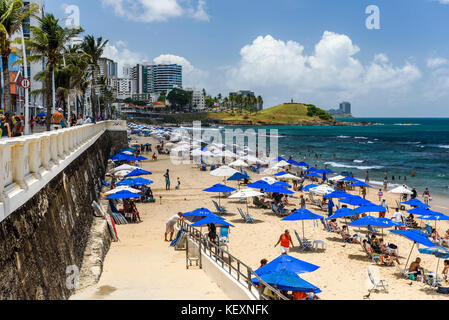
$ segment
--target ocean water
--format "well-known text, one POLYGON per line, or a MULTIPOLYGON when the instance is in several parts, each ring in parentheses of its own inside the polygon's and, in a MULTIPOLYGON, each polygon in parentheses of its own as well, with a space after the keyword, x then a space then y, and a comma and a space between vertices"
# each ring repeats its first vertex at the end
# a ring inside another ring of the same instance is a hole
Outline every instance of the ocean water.
POLYGON ((339 174, 344 171, 353 173, 355 177, 363 179, 367 170, 369 171, 370 181, 373 186, 382 184, 384 172, 388 172, 389 182, 398 185, 405 183, 421 192, 428 187, 432 193, 449 196, 449 119, 411 118, 404 119, 386 118, 359 118, 357 119, 339 119, 343 121, 354 122, 368 121, 377 123, 375 125, 359 126, 360 125, 338 127, 330 126, 276 126, 254 127, 254 129, 277 129, 279 133, 279 154, 285 157, 292 156, 297 161, 303 160, 315 167, 316 163, 320 169, 326 166, 339 174), (410 176, 412 172, 416 173, 415 177, 410 176), (320 155, 317 160, 315 154, 320 155))

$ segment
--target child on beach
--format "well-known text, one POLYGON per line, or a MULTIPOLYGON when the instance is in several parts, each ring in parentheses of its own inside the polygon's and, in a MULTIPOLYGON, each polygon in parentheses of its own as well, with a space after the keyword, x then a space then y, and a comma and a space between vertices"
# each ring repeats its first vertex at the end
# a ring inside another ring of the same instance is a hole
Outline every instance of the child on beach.
POLYGON ((177 181, 177 185, 175 187, 176 190, 179 190, 180 189, 181 181, 180 183, 180 179, 178 176, 177 181))
POLYGON ((381 202, 382 201, 383 193, 381 189, 380 188, 378 194, 379 202, 381 202))

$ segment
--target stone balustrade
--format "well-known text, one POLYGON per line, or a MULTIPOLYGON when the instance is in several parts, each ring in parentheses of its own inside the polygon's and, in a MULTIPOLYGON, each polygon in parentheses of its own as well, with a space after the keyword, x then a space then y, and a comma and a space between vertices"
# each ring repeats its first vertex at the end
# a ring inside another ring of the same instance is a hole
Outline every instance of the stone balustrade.
POLYGON ((0 222, 26 202, 90 146, 106 131, 126 131, 126 121, 118 120, 110 120, 92 124, 82 125, 55 131, 46 132, 25 136, 0 140, 0 222))

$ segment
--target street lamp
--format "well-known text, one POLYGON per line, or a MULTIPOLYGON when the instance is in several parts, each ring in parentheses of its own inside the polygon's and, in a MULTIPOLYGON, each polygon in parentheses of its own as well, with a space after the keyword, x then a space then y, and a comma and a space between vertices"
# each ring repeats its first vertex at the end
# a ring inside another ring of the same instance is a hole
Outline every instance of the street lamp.
MULTIPOLYGON (((29 135, 30 134, 29 113, 29 88, 25 88, 25 103, 24 107, 25 111, 25 119, 24 124, 25 128, 24 131, 25 135, 29 135)), ((21 30, 22 45, 23 55, 23 62, 24 74, 24 78, 28 79, 28 69, 26 52, 24 36, 23 27, 22 25, 21 30)))

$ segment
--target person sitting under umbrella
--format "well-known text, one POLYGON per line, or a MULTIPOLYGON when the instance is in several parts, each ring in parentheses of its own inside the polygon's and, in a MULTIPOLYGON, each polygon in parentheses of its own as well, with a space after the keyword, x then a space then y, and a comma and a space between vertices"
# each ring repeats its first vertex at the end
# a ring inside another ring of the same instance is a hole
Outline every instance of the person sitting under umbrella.
POLYGON ((341 232, 340 228, 338 226, 336 219, 331 219, 329 223, 330 228, 332 232, 339 233, 341 232))
POLYGON ((208 226, 208 237, 211 242, 216 243, 217 239, 217 236, 216 227, 214 223, 209 223, 208 226))
POLYGON ((421 258, 417 257, 415 261, 411 263, 410 267, 409 268, 409 273, 413 273, 415 275, 415 279, 419 278, 418 277, 418 276, 423 277, 424 273, 425 275, 424 268, 420 266, 421 258))
POLYGON ((444 260, 444 267, 442 273, 444 278, 446 282, 448 281, 449 265, 449 260, 444 260))
POLYGON ((432 228, 431 238, 436 242, 441 244, 441 238, 439 234, 435 228, 432 228))
POLYGON ((392 260, 397 262, 399 266, 400 263, 397 256, 394 254, 393 254, 392 250, 388 250, 387 246, 385 244, 383 239, 380 239, 379 241, 380 249, 383 255, 383 259, 387 262, 392 261, 392 260))
POLYGON ((360 243, 357 239, 357 235, 351 236, 350 235, 348 229, 348 227, 346 225, 342 227, 342 229, 341 234, 345 242, 355 243, 356 244, 360 244, 360 243))
POLYGON ((129 201, 129 205, 130 213, 134 214, 133 215, 133 221, 135 222, 140 221, 138 222, 142 222, 142 221, 140 217, 140 214, 137 208, 136 203, 134 199, 130 199, 129 201))
POLYGON ((417 229, 418 228, 418 224, 414 219, 414 215, 410 213, 406 220, 406 221, 409 225, 410 226, 412 227, 410 228, 414 228, 417 229))

